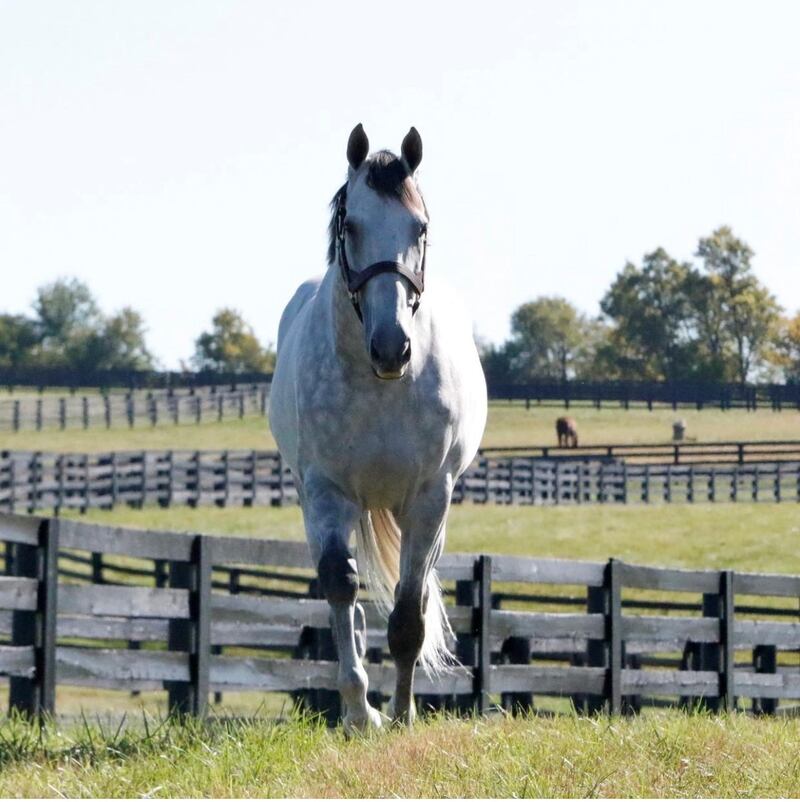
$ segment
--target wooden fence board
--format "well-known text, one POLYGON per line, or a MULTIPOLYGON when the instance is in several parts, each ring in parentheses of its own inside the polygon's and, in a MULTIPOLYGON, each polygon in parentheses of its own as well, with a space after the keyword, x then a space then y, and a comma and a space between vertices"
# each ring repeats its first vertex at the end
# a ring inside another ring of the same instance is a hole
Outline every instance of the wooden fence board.
POLYGON ((737 572, 734 577, 734 593, 745 595, 765 595, 795 597, 800 597, 800 576, 777 575, 773 574, 741 573, 737 572))
POLYGON ((187 561, 190 555, 191 539, 185 535, 167 531, 143 531, 131 529, 87 524, 72 520, 63 520, 60 532, 61 548, 72 548, 104 553, 160 559, 187 561))
POLYGON ((57 676, 59 683, 90 686, 105 682, 117 687, 123 687, 126 683, 142 681, 189 681, 188 655, 184 653, 161 651, 118 649, 100 649, 59 646, 56 650, 57 676))
POLYGON ((734 671, 734 685, 737 696, 752 697, 768 699, 800 699, 800 673, 778 673, 774 674, 734 671))
POLYGON ((57 622, 57 633, 60 638, 79 638, 147 642, 151 641, 166 642, 168 630, 168 619, 130 618, 74 615, 60 613, 57 622))
POLYGON ((0 609, 7 610, 36 610, 37 606, 38 586, 38 580, 33 578, 0 576, 0 609))
POLYGON ((620 563, 621 581, 625 587, 658 590, 707 593, 716 592, 719 586, 719 572, 706 570, 670 569, 656 568, 625 563, 620 563))
POLYGON ((14 646, 0 645, 0 674, 7 676, 25 677, 31 679, 35 676, 36 665, 35 650, 33 646, 14 646))
POLYGON ((606 670, 602 668, 571 667, 567 668, 547 667, 535 665, 492 665, 489 672, 489 689, 491 693, 512 692, 528 692, 549 695, 564 695, 582 693, 602 695, 606 678, 606 670))
POLYGON ((622 637, 634 639, 682 639, 698 643, 720 643, 720 627, 718 619, 707 617, 688 618, 669 616, 622 616, 622 637))
POLYGON ((605 622, 604 616, 600 614, 545 613, 492 610, 490 614, 490 627, 493 636, 497 638, 519 637, 574 638, 603 638, 605 622))
POLYGON ((189 593, 185 590, 166 588, 114 585, 76 585, 60 584, 59 591, 59 613, 80 615, 183 619, 189 618, 189 593))
POLYGON ((653 695, 714 696, 719 693, 719 676, 717 672, 709 671, 680 671, 623 669, 621 673, 622 677, 622 695, 653 695))
POLYGON ((737 619, 734 630, 734 642, 737 649, 748 648, 760 645, 774 645, 782 649, 800 649, 800 623, 754 621, 737 619))
POLYGON ((551 559, 528 558, 515 555, 492 555, 493 564, 492 575, 493 582, 524 582, 546 584, 573 584, 587 586, 602 586, 604 564, 591 562, 551 559))
POLYGON ((0 540, 10 542, 20 543, 30 545, 37 545, 39 526, 42 519, 31 516, 25 516, 8 513, 0 513, 0 540))

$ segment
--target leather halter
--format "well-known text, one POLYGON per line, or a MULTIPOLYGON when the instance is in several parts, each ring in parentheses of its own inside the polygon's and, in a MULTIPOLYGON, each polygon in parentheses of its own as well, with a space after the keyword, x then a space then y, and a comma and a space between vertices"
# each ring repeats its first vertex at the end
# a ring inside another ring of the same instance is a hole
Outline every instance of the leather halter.
POLYGON ((422 255, 420 270, 416 272, 401 262, 389 261, 380 261, 372 264, 360 271, 353 271, 350 267, 347 259, 345 243, 345 228, 344 221, 346 214, 346 209, 343 199, 339 201, 336 213, 336 236, 338 248, 340 271, 351 301, 359 320, 363 321, 358 295, 368 281, 378 275, 385 273, 395 273, 407 279, 412 286, 416 294, 415 302, 412 310, 412 315, 417 312, 424 287, 425 264, 427 249, 426 233, 422 234, 422 255))

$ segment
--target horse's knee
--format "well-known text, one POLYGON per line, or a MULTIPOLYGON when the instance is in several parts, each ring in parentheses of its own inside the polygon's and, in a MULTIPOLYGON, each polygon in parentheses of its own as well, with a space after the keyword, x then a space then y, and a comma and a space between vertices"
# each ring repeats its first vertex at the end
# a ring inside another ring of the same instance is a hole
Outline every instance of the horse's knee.
POLYGON ((321 588, 326 598, 330 604, 354 604, 357 597, 359 582, 356 562, 346 547, 340 544, 333 544, 324 550, 318 564, 318 574, 321 588))
POLYGON ((416 660, 422 648, 425 630, 423 610, 419 603, 415 604, 401 601, 395 607, 389 617, 387 634, 390 653, 396 662, 408 662, 416 660))

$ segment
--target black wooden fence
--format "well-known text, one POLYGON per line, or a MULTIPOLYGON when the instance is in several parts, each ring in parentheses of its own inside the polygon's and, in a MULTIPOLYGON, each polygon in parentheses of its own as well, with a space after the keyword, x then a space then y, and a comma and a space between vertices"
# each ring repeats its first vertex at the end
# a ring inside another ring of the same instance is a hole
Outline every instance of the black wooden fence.
MULTIPOLYGON (((200 715, 206 710, 210 695, 243 690, 286 693, 335 718, 336 664, 330 651, 328 603, 315 597, 313 573, 305 543, 118 529, 59 519, 0 515, 0 540, 6 570, 0 581, 0 673, 10 680, 9 706, 31 714, 54 712, 57 686, 167 691, 170 709, 200 715)), ((716 709, 746 708, 761 713, 781 712, 780 701, 800 699, 799 577, 723 570, 682 570, 647 567, 611 560, 603 563, 500 555, 452 554, 439 561, 461 666, 435 681, 419 673, 414 687, 421 707, 486 712, 499 705, 513 712, 527 708, 554 709, 554 698, 566 698, 583 711, 633 712, 647 705, 701 705, 716 709)), ((381 705, 392 691, 394 669, 388 657, 384 623, 368 598, 364 603, 368 633, 366 666, 372 703, 381 705)))
POLYGON ((634 405, 644 406, 651 410, 656 406, 683 407, 707 408, 756 410, 760 408, 769 408, 775 411, 786 409, 800 410, 800 384, 771 384, 745 385, 734 383, 706 382, 658 382, 612 381, 600 382, 578 381, 557 382, 544 380, 521 384, 489 382, 489 397, 496 400, 523 401, 528 408, 532 405, 556 405, 568 408, 574 405, 593 406, 599 409, 604 403, 616 405, 628 409, 634 405))
POLYGON ((765 441, 728 441, 706 442, 686 441, 646 444, 603 444, 568 447, 547 445, 482 447, 478 453, 487 456, 510 455, 548 459, 559 459, 573 462, 581 460, 588 461, 607 460, 624 461, 630 464, 643 463, 701 464, 705 465, 788 462, 800 462, 800 440, 765 441))
MULTIPOLYGON (((36 452, 0 452, 0 511, 31 513, 50 508, 57 514, 64 509, 114 508, 120 504, 139 507, 149 505, 279 506, 298 503, 292 475, 276 451, 143 451, 88 454, 67 454, 36 452)), ((530 505, 553 504, 749 501, 800 502, 800 462, 749 462, 717 465, 631 464, 620 461, 543 459, 529 456, 495 457, 481 455, 454 485, 453 503, 465 502, 530 505)))
POLYGON ((124 393, 97 393, 77 395, 33 395, 16 398, 0 399, 0 431, 37 430, 79 428, 85 429, 118 426, 156 426, 160 424, 199 423, 256 415, 265 416, 269 394, 269 384, 252 384, 220 387, 216 386, 160 391, 131 391, 124 393))
MULTIPOLYGON (((694 381, 662 382, 634 381, 610 381, 596 382, 573 380, 564 382, 545 379, 528 382, 498 382, 490 377, 488 383, 489 398, 522 400, 528 404, 555 404, 567 407, 577 404, 599 406, 613 404, 628 408, 632 405, 657 406, 691 406, 700 409, 711 407, 723 409, 741 408, 751 410, 766 407, 779 411, 785 408, 800 409, 800 383, 784 384, 748 384, 694 381)), ((142 389, 192 387, 246 383, 269 384, 272 379, 272 373, 250 372, 245 373, 144 371, 109 371, 39 368, 0 368, 0 386, 15 387, 113 388, 142 389)))

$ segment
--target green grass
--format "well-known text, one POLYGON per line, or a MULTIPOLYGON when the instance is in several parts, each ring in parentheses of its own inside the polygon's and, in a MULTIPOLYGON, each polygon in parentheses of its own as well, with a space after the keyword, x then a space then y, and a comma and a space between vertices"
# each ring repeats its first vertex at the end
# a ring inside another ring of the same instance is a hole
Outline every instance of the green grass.
MULTIPOLYGON (((687 423, 687 437, 702 441, 771 440, 800 439, 800 412, 789 410, 778 413, 761 408, 758 412, 706 410, 681 410, 659 409, 649 412, 643 408, 625 410, 617 407, 600 409, 582 407, 569 411, 577 419, 581 444, 636 443, 662 443, 670 441, 673 421, 682 417, 687 423)), ((258 416, 215 423, 147 426, 104 428, 9 432, 0 432, 0 449, 90 452, 132 449, 274 449, 275 445, 266 421, 258 416)), ((524 405, 493 402, 490 406, 487 426, 483 441, 484 446, 555 444, 554 422, 564 409, 550 407, 525 409, 524 405)))
MULTIPOLYGON (((597 505, 549 507, 521 507, 490 505, 454 505, 449 516, 446 552, 488 552, 579 559, 604 560, 612 556, 631 561, 660 565, 800 573, 800 517, 797 504, 742 503, 651 505, 597 505)), ((142 510, 119 508, 113 511, 91 511, 84 516, 72 511, 69 515, 87 521, 143 528, 293 539, 304 539, 300 508, 178 508, 146 508, 142 510)))
POLYGON ((122 727, 85 723, 65 729, 49 728, 40 736, 34 727, 15 721, 0 726, 0 796, 160 797, 524 797, 794 797, 800 793, 800 720, 655 713, 628 720, 566 716, 555 719, 531 718, 458 721, 444 718, 418 725, 411 731, 391 731, 346 741, 340 732, 327 732, 314 722, 231 721, 181 725, 152 721, 122 727))

